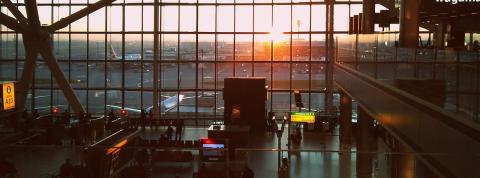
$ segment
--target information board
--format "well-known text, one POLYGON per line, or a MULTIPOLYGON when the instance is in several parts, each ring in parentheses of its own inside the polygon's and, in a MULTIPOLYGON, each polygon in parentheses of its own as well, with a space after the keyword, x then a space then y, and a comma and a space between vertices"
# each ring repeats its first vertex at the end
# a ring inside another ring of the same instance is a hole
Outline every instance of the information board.
POLYGON ((291 112, 291 122, 300 122, 311 123, 315 123, 315 113, 313 112, 291 112))
POLYGON ((3 110, 10 110, 15 108, 15 98, 14 83, 3 83, 2 86, 2 98, 3 110))

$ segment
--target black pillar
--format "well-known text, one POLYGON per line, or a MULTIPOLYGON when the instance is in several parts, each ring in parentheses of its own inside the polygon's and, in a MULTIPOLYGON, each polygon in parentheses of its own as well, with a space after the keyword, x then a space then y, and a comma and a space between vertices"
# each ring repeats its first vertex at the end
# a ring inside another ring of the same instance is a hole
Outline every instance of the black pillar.
POLYGON ((340 142, 341 148, 342 150, 347 149, 349 149, 351 144, 352 128, 352 99, 346 93, 342 92, 340 94, 340 142))
POLYGON ((452 48, 460 50, 464 50, 465 48, 465 31, 459 27, 453 26, 450 32, 450 36, 448 40, 448 47, 452 47, 452 48))
POLYGON ((375 17, 375 0, 363 0, 363 13, 362 28, 362 32, 366 34, 369 34, 374 33, 374 27, 375 21, 374 23, 375 17))
POLYGON ((357 178, 372 178, 372 159, 374 155, 373 152, 374 145, 373 124, 373 119, 365 111, 362 107, 358 106, 357 112, 358 116, 358 123, 357 146, 357 162, 356 166, 357 172, 357 178))
POLYGON ((444 49, 445 45, 445 41, 446 27, 447 23, 444 21, 439 21, 439 22, 435 24, 434 39, 434 46, 439 49, 444 49))
POLYGON ((401 0, 400 15, 400 30, 399 41, 400 47, 409 48, 416 48, 418 44, 419 24, 418 26, 419 20, 419 5, 420 1, 416 0, 401 0))
POLYGON ((398 144, 396 149, 397 149, 396 153, 393 154, 393 162, 391 169, 393 171, 392 178, 412 178, 416 177, 416 160, 415 156, 410 149, 401 144, 398 144))

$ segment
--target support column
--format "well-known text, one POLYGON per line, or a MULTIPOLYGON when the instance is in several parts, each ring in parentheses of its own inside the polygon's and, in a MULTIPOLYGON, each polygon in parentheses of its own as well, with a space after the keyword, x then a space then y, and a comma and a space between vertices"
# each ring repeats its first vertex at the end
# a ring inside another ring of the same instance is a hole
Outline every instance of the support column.
POLYGON ((158 18, 160 14, 159 12, 160 8, 158 7, 159 5, 159 0, 154 0, 154 36, 153 41, 154 39, 153 60, 153 114, 155 118, 160 115, 159 110, 159 92, 158 94, 159 86, 159 77, 160 79, 159 72, 159 65, 158 67, 159 59, 159 37, 159 18, 158 18))
POLYGON ((359 13, 358 16, 358 25, 357 23, 358 27, 358 34, 360 34, 364 33, 363 30, 363 25, 361 24, 365 23, 362 21, 364 21, 363 17, 363 13, 359 13))
POLYGON ((334 41, 335 40, 333 35, 334 31, 334 1, 332 0, 328 0, 326 1, 327 5, 326 7, 327 17, 327 21, 326 46, 327 50, 326 55, 327 59, 326 72, 326 84, 325 107, 325 111, 326 109, 328 115, 334 114, 333 112, 332 114, 333 108, 333 74, 335 58, 334 54, 335 50, 334 41))
POLYGON ((434 46, 438 49, 444 49, 445 45, 445 39, 446 29, 446 25, 445 21, 441 21, 435 24, 434 42, 434 46))
POLYGON ((461 50, 465 50, 465 44, 464 46, 465 40, 465 31, 462 29, 456 26, 453 26, 450 32, 450 37, 448 41, 448 47, 451 47, 455 49, 461 50))
POLYGON ((362 107, 358 106, 358 123, 357 146, 357 165, 356 163, 357 177, 360 178, 372 178, 372 159, 374 155, 373 152, 374 139, 373 130, 373 119, 365 111, 362 107))
POLYGON ((359 19, 359 15, 354 15, 353 18, 353 32, 354 34, 358 34, 360 30, 359 28, 359 26, 360 28, 359 23, 361 20, 359 19))
MULTIPOLYGON (((353 152, 342 152, 339 156, 340 160, 339 173, 339 177, 343 178, 347 177, 351 177, 352 173, 351 169, 352 163, 351 165, 352 160, 351 159, 353 152)), ((327 154, 329 154, 328 152, 327 154)))
POLYGON ((418 31, 419 25, 418 26, 419 20, 419 13, 418 15, 420 1, 418 0, 401 0, 400 13, 400 28, 399 43, 400 47, 409 48, 416 48, 418 45, 418 39, 419 29, 418 31))
POLYGON ((415 178, 415 157, 414 155, 407 152, 405 152, 400 155, 400 157, 398 166, 399 168, 399 178, 415 178))
POLYGON ((370 34, 374 33, 374 27, 375 21, 374 23, 375 17, 375 0, 363 0, 363 9, 362 32, 365 34, 370 34))
POLYGON ((352 99, 345 92, 341 92, 340 95, 340 142, 341 150, 349 150, 351 144, 352 128, 352 99))
POLYGON ((21 112, 25 109, 26 105, 28 92, 30 88, 30 84, 32 83, 33 75, 35 72, 35 65, 38 54, 37 48, 34 47, 36 46, 34 42, 28 34, 23 34, 23 40, 26 56, 26 58, 24 64, 21 78, 17 85, 16 93, 17 97, 17 110, 21 112))
POLYGON ((398 146, 398 154, 394 155, 394 159, 395 163, 393 169, 395 173, 392 178, 415 178, 416 172, 416 168, 415 163, 416 165, 416 159, 414 154, 412 154, 412 150, 407 149, 406 147, 400 144, 398 146))

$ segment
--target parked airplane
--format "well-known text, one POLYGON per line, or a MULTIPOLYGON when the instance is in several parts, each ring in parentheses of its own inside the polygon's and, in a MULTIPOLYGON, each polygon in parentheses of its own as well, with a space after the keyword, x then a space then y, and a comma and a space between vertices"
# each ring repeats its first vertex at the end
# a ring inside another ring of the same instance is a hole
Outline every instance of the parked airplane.
MULTIPOLYGON (((162 112, 162 114, 167 112, 171 110, 177 106, 185 99, 194 98, 192 97, 186 97, 182 94, 177 94, 173 96, 162 96, 167 98, 166 99, 160 102, 159 105, 160 108, 159 108, 162 112)), ((108 107, 114 109, 124 109, 130 112, 139 113, 141 113, 141 109, 137 109, 133 108, 123 107, 115 105, 105 105, 108 107)), ((153 109, 153 106, 148 106, 150 107, 145 108, 145 112, 147 113, 153 109)))
MULTIPOLYGON (((161 114, 164 114, 175 108, 185 100, 195 98, 195 97, 196 96, 188 97, 184 96, 186 95, 180 94, 176 94, 173 96, 161 96, 167 98, 159 103, 159 108, 161 112, 161 114)), ((210 97, 214 97, 216 95, 213 93, 205 92, 200 96, 196 97, 198 99, 203 97, 206 99, 210 97)), ((141 113, 141 109, 123 107, 123 110, 124 109, 130 112, 137 113, 137 114, 141 113)), ((121 106, 115 105, 105 105, 109 108, 116 109, 122 109, 122 108, 121 106)), ((153 110, 153 106, 149 106, 145 108, 145 112, 147 113, 153 110)))
MULTIPOLYGON (((138 61, 142 59, 142 57, 141 53, 128 53, 126 54, 125 55, 125 61, 138 61)), ((123 60, 122 57, 123 56, 118 56, 115 51, 112 45, 113 44, 109 44, 110 50, 110 54, 109 59, 112 60, 123 60)))

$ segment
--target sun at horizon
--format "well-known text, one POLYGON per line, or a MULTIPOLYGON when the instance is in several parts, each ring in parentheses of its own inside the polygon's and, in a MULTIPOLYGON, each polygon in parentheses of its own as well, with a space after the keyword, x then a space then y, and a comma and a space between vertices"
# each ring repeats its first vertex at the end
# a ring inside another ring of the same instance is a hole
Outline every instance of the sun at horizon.
POLYGON ((279 42, 288 40, 288 38, 289 36, 284 32, 277 28, 272 28, 272 29, 269 33, 269 40, 273 40, 275 42, 279 42))

